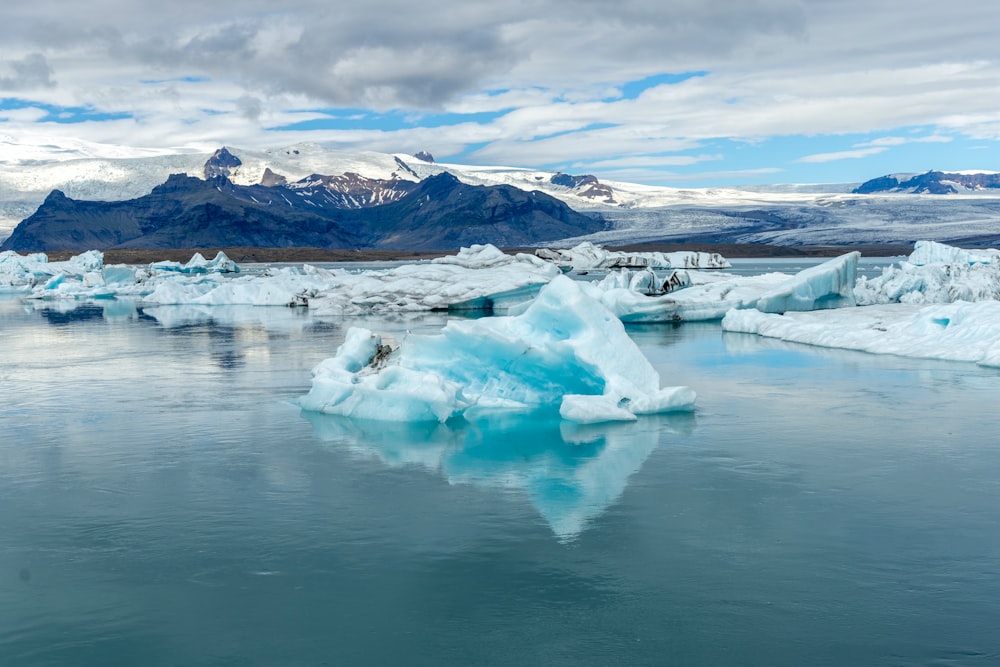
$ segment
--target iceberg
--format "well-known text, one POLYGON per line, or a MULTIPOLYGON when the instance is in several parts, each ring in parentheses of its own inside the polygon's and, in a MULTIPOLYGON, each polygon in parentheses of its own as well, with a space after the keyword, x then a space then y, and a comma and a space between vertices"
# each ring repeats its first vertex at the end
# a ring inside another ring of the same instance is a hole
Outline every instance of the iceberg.
POLYGON ((672 270, 668 273, 658 275, 651 267, 637 271, 622 269, 611 272, 603 279, 597 283, 599 288, 605 291, 616 289, 626 289, 647 296, 656 296, 666 294, 688 286, 692 284, 691 274, 684 270, 672 270))
POLYGON ((915 242, 914 249, 907 261, 911 264, 918 266, 937 264, 993 264, 1000 262, 1000 250, 992 249, 976 250, 960 248, 937 242, 924 240, 915 242))
POLYGON ((149 265, 151 269, 159 271, 167 271, 181 273, 231 273, 240 271, 240 267, 222 251, 219 251, 213 260, 206 260, 201 253, 196 252, 188 262, 181 264, 179 262, 167 261, 156 262, 149 265))
POLYGON ((238 274, 240 268, 221 252, 210 262, 197 253, 188 263, 161 262, 141 267, 102 266, 103 256, 92 251, 64 263, 49 263, 44 255, 22 257, 13 252, 0 255, 0 285, 31 292, 26 298, 53 300, 133 298, 147 305, 214 305, 307 306, 318 315, 362 314, 372 312, 447 310, 472 310, 502 312, 530 301, 545 284, 561 273, 557 267, 529 254, 507 255, 490 244, 463 248, 457 255, 386 269, 360 271, 341 269, 329 270, 313 266, 270 268, 261 273, 238 274))
POLYGON ((970 302, 1000 299, 1000 250, 967 250, 933 242, 921 241, 916 243, 914 252, 897 266, 887 266, 879 276, 859 279, 854 289, 856 300, 859 305, 870 305, 896 303, 922 304, 949 303, 961 300, 970 302))
POLYGON ((496 410, 525 412, 556 410, 563 419, 583 423, 636 420, 637 415, 694 409, 695 392, 687 387, 661 388, 659 375, 625 331, 621 322, 570 279, 559 275, 541 290, 533 302, 519 315, 449 322, 439 335, 409 335, 396 350, 383 343, 380 336, 364 328, 352 327, 334 357, 322 361, 314 370, 311 390, 298 401, 303 409, 363 419, 404 422, 445 421, 496 410))
POLYGON ((332 276, 328 286, 306 296, 309 308, 319 315, 396 311, 421 311, 432 310, 505 312, 531 301, 540 289, 561 273, 557 267, 529 254, 507 255, 490 244, 461 249, 457 255, 438 258, 424 263, 402 265, 391 269, 357 272, 341 271, 332 276))
POLYGON ((761 295, 754 306, 758 311, 769 313, 782 313, 790 311, 809 311, 856 306, 854 290, 857 279, 857 265, 860 258, 860 252, 854 251, 802 271, 775 288, 761 295))
POLYGON ((724 331, 750 333, 782 340, 819 346, 909 357, 973 362, 986 366, 1000 366, 1000 301, 983 301, 974 303, 962 302, 924 306, 901 304, 868 306, 821 312, 798 312, 781 315, 767 314, 754 310, 730 311, 721 322, 724 331))
POLYGON ((103 265, 103 252, 91 250, 73 257, 67 261, 57 262, 50 262, 44 253, 35 253, 24 255, 11 251, 0 252, 0 286, 11 288, 34 289, 52 289, 67 280, 86 280, 89 275, 91 282, 95 280, 93 274, 101 272, 103 265))
POLYGON ((851 252, 800 272, 793 276, 777 273, 743 277, 694 271, 686 272, 691 285, 660 296, 648 296, 641 291, 643 284, 640 280, 623 287, 624 280, 608 278, 587 288, 589 294, 610 310, 622 321, 639 323, 720 320, 731 310, 755 308, 769 312, 783 312, 791 310, 811 310, 854 306, 859 252, 851 252))
POLYGON ((570 249, 541 248, 535 251, 535 255, 558 266, 563 269, 581 271, 586 270, 628 268, 661 268, 712 269, 731 268, 730 263, 720 253, 687 251, 669 252, 634 252, 612 251, 588 242, 583 242, 570 249))

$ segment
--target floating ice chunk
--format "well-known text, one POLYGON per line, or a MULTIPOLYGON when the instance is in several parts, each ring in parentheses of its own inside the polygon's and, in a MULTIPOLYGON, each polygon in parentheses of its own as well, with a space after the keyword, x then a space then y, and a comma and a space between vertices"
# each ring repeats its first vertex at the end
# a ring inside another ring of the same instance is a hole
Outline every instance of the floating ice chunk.
POLYGON ((457 256, 439 258, 427 263, 403 265, 389 270, 338 274, 328 287, 308 300, 309 308, 319 314, 355 313, 364 311, 483 310, 502 312, 531 300, 543 286, 561 272, 553 265, 527 254, 507 255, 490 245, 461 249, 457 256))
POLYGON ((153 270, 192 274, 211 273, 231 273, 240 271, 239 266, 226 255, 223 251, 219 251, 213 260, 206 260, 200 252, 196 252, 189 261, 183 264, 172 261, 153 262, 150 266, 153 270))
POLYGON ((725 331, 751 333, 783 340, 820 346, 913 357, 977 362, 983 365, 998 365, 1000 358, 1000 302, 984 301, 975 303, 961 302, 923 307, 903 304, 872 306, 809 313, 765 314, 755 310, 732 311, 723 319, 722 326, 725 331))
POLYGON ((730 264, 720 253, 683 251, 666 253, 660 252, 634 252, 612 251, 588 242, 583 242, 570 249, 560 249, 544 248, 536 250, 536 255, 565 269, 582 270, 624 268, 670 268, 709 269, 730 268, 730 264))
POLYGON ((992 250, 972 251, 933 242, 920 241, 916 245, 915 250, 908 259, 897 266, 885 267, 881 275, 872 278, 860 277, 854 289, 855 297, 859 305, 898 303, 927 304, 1000 299, 1000 251, 992 250))
POLYGON ((607 291, 614 289, 625 289, 648 296, 662 295, 691 285, 692 281, 690 273, 684 270, 674 270, 658 275, 651 267, 637 271, 626 269, 609 272, 607 276, 597 284, 601 289, 607 291))
POLYGON ((810 268, 791 276, 779 273, 743 277, 695 271, 688 272, 688 278, 692 284, 662 296, 647 296, 634 289, 618 287, 610 278, 587 288, 589 294, 601 302, 624 322, 657 322, 719 320, 731 309, 761 308, 773 312, 853 306, 858 253, 852 252, 810 268))
POLYGON ((620 321, 585 294, 578 283, 564 277, 556 277, 520 315, 449 322, 439 335, 410 336, 390 355, 377 334, 354 327, 336 355, 316 366, 311 390, 299 403, 305 409, 360 418, 390 421, 444 421, 454 416, 498 409, 528 411, 558 409, 564 418, 580 422, 635 419, 636 415, 692 409, 696 394, 687 387, 659 388, 660 376, 627 335, 620 321))
POLYGON ((7 289, 28 289, 35 281, 35 276, 40 273, 40 268, 48 263, 48 257, 41 253, 22 255, 12 251, 2 251, 0 255, 0 287, 7 289))
POLYGON ((964 249, 932 241, 917 241, 914 246, 914 250, 907 259, 909 263, 918 266, 934 264, 975 264, 979 263, 990 264, 1000 262, 1000 250, 993 249, 975 250, 964 249))
POLYGON ((4 251, 0 256, 0 285, 10 287, 21 287, 26 288, 40 285, 42 290, 52 290, 65 280, 89 281, 94 284, 95 278, 92 274, 101 272, 103 265, 103 254, 99 251, 89 251, 73 257, 66 261, 58 262, 49 262, 47 256, 41 252, 22 256, 12 251, 4 251), (53 282, 54 277, 62 278, 53 282))
POLYGON ((469 247, 462 247, 456 255, 443 256, 430 261, 434 264, 448 264, 455 265, 470 269, 482 269, 508 265, 517 262, 533 264, 537 266, 545 266, 545 261, 533 255, 520 253, 510 256, 491 244, 475 244, 469 247))
POLYGON ((353 314, 374 311, 475 310, 503 311, 530 301, 544 284, 560 273, 558 268, 529 254, 507 255, 492 246, 475 246, 452 257, 423 263, 402 265, 392 269, 357 272, 342 270, 330 271, 308 265, 269 270, 265 275, 233 275, 239 268, 221 252, 211 262, 196 254, 189 263, 161 262, 130 270, 124 266, 102 267, 103 255, 93 251, 63 263, 49 263, 44 255, 24 257, 6 252, 0 259, 0 285, 18 289, 33 289, 30 299, 137 298, 150 305, 213 305, 308 306, 317 314, 353 314))
POLYGON ((854 288, 857 278, 857 265, 861 253, 854 251, 801 271, 782 285, 760 296, 755 306, 758 311, 770 313, 783 313, 789 311, 807 311, 855 306, 854 288))

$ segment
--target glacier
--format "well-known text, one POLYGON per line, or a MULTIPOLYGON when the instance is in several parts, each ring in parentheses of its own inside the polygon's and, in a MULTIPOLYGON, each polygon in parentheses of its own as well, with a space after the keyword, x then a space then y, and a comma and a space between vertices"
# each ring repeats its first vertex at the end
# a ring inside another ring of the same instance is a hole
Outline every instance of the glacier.
POLYGON ((463 321, 451 320, 438 335, 410 335, 395 350, 369 329, 352 327, 334 357, 324 360, 314 370, 311 390, 298 401, 302 409, 362 419, 403 422, 439 421, 497 411, 526 412, 556 410, 563 419, 579 423, 635 420, 638 415, 693 409, 696 394, 688 387, 661 388, 659 375, 625 331, 624 326, 613 314, 588 297, 577 282, 559 275, 543 288, 522 314, 463 321))
MULTIPOLYGON (((429 163, 408 155, 329 149, 308 142, 271 150, 227 149, 243 163, 230 171, 229 178, 239 185, 259 184, 269 171, 293 182, 318 174, 330 176, 351 173, 366 178, 416 181, 447 172, 469 185, 512 185, 527 191, 540 190, 567 203, 576 210, 601 216, 612 228, 587 236, 559 241, 563 245, 584 241, 611 244, 717 239, 723 232, 731 243, 767 243, 792 246, 855 243, 903 243, 913 238, 951 239, 995 235, 1000 214, 1000 199, 993 188, 941 197, 912 194, 851 194, 854 184, 818 186, 780 185, 719 188, 680 188, 611 181, 602 182, 608 195, 595 196, 591 189, 559 185, 556 173, 516 167, 429 163)), ((19 222, 32 214, 54 188, 74 199, 120 201, 142 197, 173 174, 203 177, 212 152, 176 153, 91 145, 85 148, 63 139, 58 146, 5 145, 8 155, 0 164, 0 240, 5 239, 19 222)))

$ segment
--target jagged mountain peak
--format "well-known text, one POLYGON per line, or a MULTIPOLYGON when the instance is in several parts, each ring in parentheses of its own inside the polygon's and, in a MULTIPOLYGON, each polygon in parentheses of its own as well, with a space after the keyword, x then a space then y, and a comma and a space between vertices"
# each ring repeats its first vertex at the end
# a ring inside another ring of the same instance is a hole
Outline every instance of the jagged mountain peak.
POLYGON ((608 204, 616 204, 615 191, 611 186, 601 183, 595 175, 572 175, 561 172, 557 172, 548 179, 552 184, 571 189, 579 196, 594 200, 600 200, 608 204))
POLYGON ((205 178, 209 180, 219 176, 230 178, 232 170, 242 165, 242 161, 226 147, 221 147, 205 162, 204 173, 205 178))

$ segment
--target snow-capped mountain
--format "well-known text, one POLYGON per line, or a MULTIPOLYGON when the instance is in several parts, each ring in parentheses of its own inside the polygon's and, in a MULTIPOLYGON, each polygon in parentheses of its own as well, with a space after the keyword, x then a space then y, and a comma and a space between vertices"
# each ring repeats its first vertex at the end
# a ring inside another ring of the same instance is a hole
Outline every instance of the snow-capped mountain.
MULTIPOLYGON (((564 203, 539 191, 528 192, 511 186, 469 186, 446 172, 415 182, 405 181, 410 189, 403 195, 381 203, 343 195, 336 187, 328 191, 323 178, 311 178, 292 187, 281 182, 273 185, 236 185, 226 176, 241 165, 235 156, 221 152, 205 164, 206 179, 176 173, 142 197, 119 202, 73 200, 55 189, 33 215, 21 222, 1 245, 0 249, 23 252, 120 248, 293 247, 340 249, 447 250, 484 242, 504 247, 532 246, 574 235, 593 233, 604 228, 603 221, 575 211, 564 203)), ((391 191, 391 181, 377 181, 378 193, 391 191)), ((334 186, 343 186, 343 178, 330 177, 334 186)))
POLYGON ((856 194, 867 194, 885 192, 920 194, 951 194, 993 191, 993 194, 1000 196, 1000 172, 944 172, 932 170, 922 174, 891 174, 866 181, 852 192, 856 194))
POLYGON ((509 185, 528 192, 540 191, 606 223, 602 232, 557 241, 558 245, 585 240, 607 244, 664 241, 762 243, 782 245, 835 245, 869 243, 908 243, 922 239, 985 245, 1000 243, 1000 189, 986 185, 998 175, 947 172, 938 182, 980 184, 958 187, 947 197, 932 196, 933 188, 898 190, 900 184, 919 175, 894 175, 897 184, 885 192, 867 184, 754 186, 745 188, 675 188, 602 180, 592 175, 576 175, 525 168, 438 163, 426 152, 419 156, 336 150, 309 143, 264 152, 231 147, 213 152, 166 154, 133 154, 88 146, 72 147, 43 160, 40 147, 27 152, 0 142, 0 170, 0 240, 57 189, 75 200, 123 201, 144 196, 176 173, 203 179, 220 173, 237 186, 284 186, 299 199, 321 206, 359 209, 399 201, 427 177, 447 173, 467 185, 509 185))

